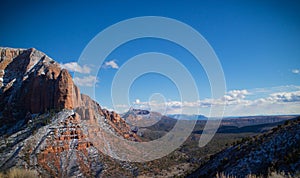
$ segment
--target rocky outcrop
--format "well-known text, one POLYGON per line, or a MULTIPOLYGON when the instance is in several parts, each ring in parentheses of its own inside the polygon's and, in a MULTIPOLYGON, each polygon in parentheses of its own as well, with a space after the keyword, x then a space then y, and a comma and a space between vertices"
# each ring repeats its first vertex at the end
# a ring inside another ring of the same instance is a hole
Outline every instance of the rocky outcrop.
MULTIPOLYGON (((27 49, 0 48, 0 52, 1 56, 0 61, 0 118, 4 123, 13 125, 18 121, 24 119, 28 113, 44 113, 51 110, 58 111, 64 109, 74 109, 80 116, 82 120, 95 121, 96 117, 100 116, 104 116, 112 127, 121 135, 128 134, 130 130, 123 119, 116 113, 101 109, 100 105, 88 96, 80 93, 79 89, 74 83, 71 76, 67 70, 61 68, 60 65, 43 53, 33 48, 27 49)), ((130 137, 126 136, 126 138, 134 138, 133 134, 130 137)))
POLYGON ((72 109, 80 104, 80 94, 79 90, 73 82, 71 76, 67 70, 61 68, 60 65, 43 53, 33 48, 25 49, 0 48, 0 102, 0 112, 5 120, 15 120, 24 116, 27 112, 34 113, 42 113, 48 110, 72 109))
POLYGON ((57 127, 50 128, 49 136, 44 140, 47 144, 39 150, 41 150, 37 157, 37 161, 41 168, 51 176, 57 177, 69 177, 76 176, 80 173, 83 177, 96 176, 103 170, 103 166, 99 159, 100 154, 90 141, 87 140, 87 136, 83 132, 81 126, 80 116, 76 113, 69 116, 65 119, 60 122, 57 127), (91 165, 95 162, 99 162, 96 166, 92 167, 91 165), (93 153, 93 157, 89 156, 93 153), (73 170, 70 168, 73 167, 73 170))
POLYGON ((77 105, 76 109, 75 109, 77 113, 81 116, 81 119, 86 120, 95 120, 96 116, 97 118, 96 114, 103 115, 101 107, 98 103, 93 100, 88 96, 84 94, 81 94, 80 96, 80 100, 77 100, 78 103, 75 105, 77 105))

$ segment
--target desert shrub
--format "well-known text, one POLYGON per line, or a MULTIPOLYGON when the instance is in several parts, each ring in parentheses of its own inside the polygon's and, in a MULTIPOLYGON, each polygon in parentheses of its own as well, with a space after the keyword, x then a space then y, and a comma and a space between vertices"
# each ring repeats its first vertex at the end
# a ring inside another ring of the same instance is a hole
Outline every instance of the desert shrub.
POLYGON ((292 121, 288 120, 284 122, 284 125, 290 125, 292 123, 290 122, 292 121))
POLYGON ((221 161, 222 164, 227 164, 229 161, 230 160, 226 157, 224 157, 221 161))

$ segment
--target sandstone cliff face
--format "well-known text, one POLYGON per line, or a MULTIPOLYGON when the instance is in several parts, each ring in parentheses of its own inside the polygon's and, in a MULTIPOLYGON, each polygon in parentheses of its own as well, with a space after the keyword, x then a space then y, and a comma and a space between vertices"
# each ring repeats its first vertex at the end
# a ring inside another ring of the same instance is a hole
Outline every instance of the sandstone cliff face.
POLYGON ((53 60, 41 52, 33 48, 29 49, 0 48, 0 102, 0 111, 3 115, 2 117, 6 118, 5 120, 17 119, 24 116, 27 112, 34 113, 41 113, 53 109, 59 110, 64 109, 72 109, 80 103, 80 93, 78 88, 74 84, 70 75, 67 70, 63 69, 53 60))
POLYGON ((36 158, 41 170, 47 174, 51 176, 65 177, 80 176, 84 177, 95 176, 99 176, 99 174, 103 168, 103 164, 101 161, 101 154, 93 145, 90 141, 88 141, 87 135, 83 133, 80 117, 77 113, 72 114, 74 115, 70 115, 57 124, 57 127, 51 127, 49 130, 49 135, 44 141, 46 144, 40 147, 40 152, 36 158))

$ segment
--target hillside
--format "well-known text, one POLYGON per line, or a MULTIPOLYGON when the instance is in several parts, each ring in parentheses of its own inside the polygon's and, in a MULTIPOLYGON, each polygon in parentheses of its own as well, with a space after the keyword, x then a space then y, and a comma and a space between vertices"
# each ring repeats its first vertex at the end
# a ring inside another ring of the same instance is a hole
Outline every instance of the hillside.
POLYGON ((273 172, 282 172, 293 176, 298 175, 299 177, 300 165, 300 116, 296 119, 284 122, 284 124, 274 128, 266 133, 257 136, 245 138, 237 142, 232 146, 210 157, 210 160, 205 163, 188 177, 213 177, 221 172, 229 176, 245 177, 250 174, 255 175, 268 176, 268 173, 273 172))

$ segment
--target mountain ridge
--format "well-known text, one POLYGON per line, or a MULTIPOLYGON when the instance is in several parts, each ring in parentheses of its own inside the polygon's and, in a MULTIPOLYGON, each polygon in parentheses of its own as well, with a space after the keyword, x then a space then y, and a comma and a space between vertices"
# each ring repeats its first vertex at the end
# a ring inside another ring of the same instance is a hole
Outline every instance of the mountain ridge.
POLYGON ((120 115, 115 112, 102 109, 100 105, 88 96, 80 93, 79 89, 74 83, 71 76, 67 70, 61 68, 59 64, 45 54, 33 48, 28 49, 0 48, 0 120, 2 124, 0 128, 1 135, 0 142, 0 170, 4 171, 16 166, 34 170, 44 177, 96 177, 119 173, 107 170, 125 166, 123 162, 118 162, 101 152, 106 151, 115 152, 104 139, 99 139, 102 133, 109 133, 131 141, 139 141, 139 137, 133 132, 120 115))

